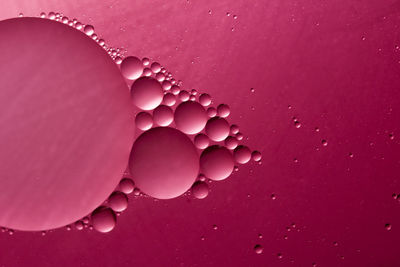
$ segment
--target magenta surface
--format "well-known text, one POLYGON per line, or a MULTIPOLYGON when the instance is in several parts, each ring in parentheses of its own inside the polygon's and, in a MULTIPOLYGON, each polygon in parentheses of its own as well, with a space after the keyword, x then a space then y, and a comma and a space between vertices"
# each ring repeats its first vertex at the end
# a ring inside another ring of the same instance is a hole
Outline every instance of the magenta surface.
POLYGON ((221 103, 229 104, 231 113, 227 121, 239 125, 245 145, 262 152, 262 165, 255 162, 239 167, 239 171, 223 181, 211 183, 208 197, 200 200, 185 196, 170 200, 157 200, 129 195, 129 207, 118 217, 115 229, 106 235, 88 229, 83 231, 59 229, 46 234, 17 232, 12 235, 1 233, 0 248, 0 263, 4 266, 313 266, 399 266, 398 244, 400 236, 400 202, 391 196, 400 193, 399 170, 400 67, 399 2, 388 0, 354 1, 263 1, 183 1, 87 1, 17 1, 5 0, 0 3, 0 19, 15 17, 21 12, 26 16, 37 16, 42 11, 55 11, 94 25, 97 33, 113 46, 128 48, 128 54, 159 62, 185 83, 182 89, 210 93, 215 108, 221 103))

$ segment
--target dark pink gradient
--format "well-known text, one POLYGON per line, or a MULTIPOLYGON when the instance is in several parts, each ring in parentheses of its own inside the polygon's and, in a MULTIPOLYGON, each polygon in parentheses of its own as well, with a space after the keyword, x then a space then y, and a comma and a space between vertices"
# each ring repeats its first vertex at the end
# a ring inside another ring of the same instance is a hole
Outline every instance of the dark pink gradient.
POLYGON ((399 10, 400 2, 390 0, 354 1, 277 1, 186 1, 182 0, 162 1, 51 1, 17 1, 5 0, 0 3, 0 17, 6 19, 22 12, 26 15, 37 15, 42 11, 58 11, 94 25, 97 33, 113 46, 126 47, 131 55, 150 58, 159 62, 184 82, 184 89, 194 89, 213 95, 214 105, 226 102, 231 108, 230 122, 238 124, 246 139, 244 144, 263 153, 262 165, 255 163, 243 166, 228 179, 210 184, 210 194, 202 200, 183 197, 159 202, 149 198, 130 198, 128 209, 117 219, 117 227, 107 235, 91 231, 70 231, 58 230, 45 235, 17 232, 12 236, 2 234, 0 261, 5 266, 266 266, 347 266, 399 266, 398 244, 400 236, 400 203, 392 198, 393 193, 400 193, 399 171, 400 65, 399 10), (256 254, 253 249, 257 243, 264 247, 263 254, 256 254), (296 129, 293 116, 302 124, 296 129), (384 229, 387 223, 391 224, 391 230, 384 229), (327 140, 327 146, 322 146, 322 140, 327 140))

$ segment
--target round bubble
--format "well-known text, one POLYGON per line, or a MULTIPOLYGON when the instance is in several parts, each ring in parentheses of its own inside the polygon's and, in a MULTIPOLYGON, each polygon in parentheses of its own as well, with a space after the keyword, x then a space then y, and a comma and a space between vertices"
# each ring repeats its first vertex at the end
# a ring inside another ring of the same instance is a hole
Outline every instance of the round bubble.
POLYGON ((224 104, 220 104, 217 108, 217 112, 219 117, 223 117, 224 118, 229 116, 230 114, 230 109, 228 105, 224 104))
POLYGON ((116 187, 126 168, 130 150, 134 139, 133 108, 125 82, 119 68, 105 50, 91 39, 75 29, 65 24, 46 19, 26 17, 0 21, 1 51, 5 51, 0 62, 0 127, 0 174, 0 225, 17 230, 40 231, 61 227, 71 224, 90 213, 104 201, 116 187))
POLYGON ((211 103, 211 96, 205 93, 204 93, 200 95, 199 100, 200 104, 204 106, 209 106, 211 103))
POLYGON ((209 119, 205 127, 206 134, 208 135, 211 140, 216 141, 221 141, 225 140, 228 136, 230 131, 229 123, 223 118, 218 117, 214 117, 214 118, 209 119))
POLYGON ((119 190, 124 193, 127 194, 129 194, 133 192, 134 186, 134 182, 129 178, 124 178, 120 181, 119 186, 119 190))
POLYGON ((139 108, 145 110, 151 110, 157 107, 162 101, 163 97, 163 93, 162 88, 159 82, 153 78, 147 77, 141 77, 134 82, 131 87, 131 97, 134 104, 139 108))
POLYGON ((174 118, 175 123, 178 129, 187 134, 195 134, 200 132, 205 126, 207 122, 207 116, 205 111, 203 107, 199 103, 195 102, 184 102, 179 104, 175 111, 174 118))
POLYGON ((124 77, 130 80, 134 80, 139 78, 142 75, 143 71, 143 64, 141 60, 136 57, 132 56, 130 56, 123 59, 121 64, 120 65, 121 71, 124 77))
POLYGON ((171 124, 174 118, 174 116, 173 112, 171 108, 165 105, 159 105, 153 112, 153 119, 156 124, 160 126, 167 126, 171 124))
POLYGON ((168 106, 172 106, 175 105, 176 101, 176 97, 171 93, 166 93, 163 98, 163 99, 162 103, 168 106))
POLYGON ((233 157, 231 153, 227 148, 220 146, 215 145, 207 148, 201 155, 200 160, 201 172, 207 177, 212 180, 218 181, 226 179, 232 172, 234 168, 234 162, 233 157))
POLYGON ((155 198, 162 199, 170 199, 180 196, 188 190, 194 182, 198 174, 199 168, 199 157, 196 149, 191 140, 183 133, 178 130, 168 127, 157 127, 141 134, 133 145, 129 163, 130 172, 134 174, 133 179, 137 187, 144 193, 155 198))
POLYGON ((194 183, 191 189, 193 196, 198 199, 203 199, 207 196, 209 192, 209 188, 207 183, 202 181, 198 181, 194 183))
POLYGON ((102 206, 92 212, 91 217, 91 222, 93 226, 94 229, 100 232, 105 233, 109 232, 114 229, 114 228, 116 224, 116 216, 113 210, 109 208, 102 206))
POLYGON ((235 161, 241 164, 245 164, 246 163, 251 159, 251 152, 249 148, 245 146, 241 145, 234 149, 234 155, 235 161))
POLYGON ((225 139, 225 145, 228 149, 232 150, 236 148, 238 145, 238 141, 235 137, 229 136, 225 139))
POLYGON ((128 204, 128 200, 127 196, 124 193, 116 191, 111 194, 111 195, 108 199, 108 206, 113 210, 116 212, 121 212, 125 210, 127 208, 128 204))
POLYGON ((145 131, 149 129, 153 126, 153 120, 151 114, 150 114, 146 112, 141 112, 136 115, 135 120, 136 127, 141 130, 145 131))
POLYGON ((205 135, 203 134, 199 134, 195 136, 194 141, 195 146, 200 149, 204 149, 208 147, 210 142, 209 138, 205 135))

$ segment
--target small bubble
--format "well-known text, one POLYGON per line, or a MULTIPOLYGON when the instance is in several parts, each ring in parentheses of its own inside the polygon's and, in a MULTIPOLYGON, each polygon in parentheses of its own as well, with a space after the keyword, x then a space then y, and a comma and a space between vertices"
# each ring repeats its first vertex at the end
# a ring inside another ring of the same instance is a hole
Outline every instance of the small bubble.
POLYGON ((116 212, 121 212, 125 210, 128 206, 128 200, 127 196, 123 193, 118 191, 114 191, 108 199, 108 204, 110 208, 116 212))
POLYGON ((110 231, 115 227, 116 223, 116 216, 112 209, 105 207, 102 206, 98 208, 91 214, 91 219, 94 230, 95 229, 100 232, 105 233, 110 231))
POLYGON ((253 93, 255 92, 255 89, 254 88, 250 88, 250 92, 253 93))
POLYGON ((394 140, 394 134, 392 133, 390 134, 389 135, 390 140, 394 140))
POLYGON ((252 152, 251 156, 254 161, 259 162, 261 160, 262 156, 260 152, 255 150, 255 151, 252 152))
POLYGON ((133 192, 134 187, 134 183, 131 179, 127 178, 124 178, 120 181, 119 186, 119 190, 122 192, 126 194, 129 194, 133 192))
POLYGON ((287 240, 288 238, 288 236, 286 234, 284 237, 284 240, 287 240))
POLYGON ((8 231, 9 235, 13 235, 14 234, 14 230, 10 229, 8 231))
POLYGON ((277 198, 275 194, 271 194, 271 198, 272 200, 276 200, 276 198, 277 198))
POLYGON ((86 35, 91 36, 94 32, 94 27, 91 25, 86 25, 83 30, 85 34, 88 34, 86 35))
POLYGON ((17 16, 22 17, 25 15, 23 13, 18 13, 20 14, 17 16))
POLYGON ((333 242, 334 247, 335 246, 338 246, 338 242, 334 241, 336 242, 333 242))
POLYGON ((323 146, 327 146, 328 144, 328 143, 324 138, 321 142, 323 146))
POLYGON ((230 16, 231 15, 229 11, 228 13, 227 11, 226 16, 230 16))
POLYGON ((315 129, 316 132, 319 132, 320 130, 317 126, 315 129))
POLYGON ((295 122, 294 120, 294 125, 296 128, 300 128, 301 127, 301 123, 300 122, 296 120, 295 122))
POLYGON ((257 244, 256 246, 255 244, 254 250, 256 254, 262 254, 263 252, 263 247, 261 245, 257 244))
POLYGON ((385 229, 389 231, 393 228, 392 227, 391 224, 387 223, 386 225, 385 223, 385 229))
POLYGON ((230 114, 230 109, 228 105, 224 104, 220 104, 217 108, 218 117, 219 116, 225 118, 229 116, 230 114))
POLYGON ((239 17, 237 15, 233 15, 233 19, 237 19, 239 17))
POLYGON ((218 226, 214 224, 213 226, 213 230, 217 230, 218 228, 218 226))
POLYGON ((75 228, 78 230, 82 230, 84 227, 84 225, 82 221, 77 221, 75 224, 75 228))
POLYGON ((199 100, 200 104, 204 106, 208 106, 210 105, 212 100, 211 101, 211 96, 205 93, 204 93, 200 95, 199 100))
POLYGON ((283 257, 282 253, 277 253, 277 255, 278 259, 282 259, 283 257))
POLYGON ((206 182, 200 181, 198 181, 194 183, 191 189, 194 197, 198 199, 202 199, 206 198, 209 193, 209 188, 206 182))
POLYGON ((46 231, 42 231, 41 234, 43 236, 47 235, 46 234, 46 231))
POLYGON ((146 112, 141 112, 137 114, 135 118, 135 124, 137 128, 143 131, 146 131, 150 129, 153 125, 153 120, 152 115, 146 112))
POLYGON ((41 19, 42 18, 46 18, 46 13, 42 12, 40 14, 41 19))
POLYGON ((262 239, 263 237, 262 233, 261 235, 260 233, 258 236, 259 239, 262 239))

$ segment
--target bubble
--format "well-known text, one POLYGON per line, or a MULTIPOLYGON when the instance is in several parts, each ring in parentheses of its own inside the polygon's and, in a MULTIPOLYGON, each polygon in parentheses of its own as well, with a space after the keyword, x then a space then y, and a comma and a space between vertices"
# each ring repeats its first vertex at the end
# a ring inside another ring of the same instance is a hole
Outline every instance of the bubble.
POLYGON ((225 118, 229 116, 230 114, 230 109, 228 105, 224 104, 220 104, 217 108, 217 112, 219 117, 221 117, 225 118))
POLYGON ((329 143, 325 140, 322 140, 321 142, 323 146, 327 146, 328 144, 329 143))
POLYGON ((168 106, 172 106, 175 105, 176 101, 176 97, 171 93, 166 93, 163 98, 163 99, 162 103, 168 106))
POLYGON ((157 73, 161 71, 161 65, 157 62, 155 62, 151 64, 151 68, 152 72, 156 74, 157 73))
POLYGON ((173 85, 170 90, 171 90, 172 94, 177 95, 178 95, 180 91, 180 87, 176 85, 173 85))
POLYGON ((119 69, 104 49, 90 39, 83 33, 73 29, 68 25, 41 18, 25 17, 5 20, 0 22, 1 50, 11 53, 2 55, 0 63, 0 77, 1 91, 0 120, 8 131, 0 131, 0 185, 0 224, 9 228, 26 231, 42 231, 62 227, 75 222, 92 211, 109 196, 118 184, 127 165, 127 161, 134 138, 134 126, 132 122, 133 109, 126 83, 119 69), (5 101, 4 95, 8 96, 14 101, 5 101), (30 203, 25 206, 18 203, 30 203))
POLYGON ((207 196, 209 192, 209 188, 206 182, 200 181, 198 181, 194 183, 191 190, 193 194, 194 197, 198 199, 203 199, 207 196))
POLYGON ((162 84, 162 88, 165 90, 170 90, 172 86, 170 82, 168 81, 163 81, 162 84))
POLYGON ((133 192, 134 187, 134 183, 131 179, 127 178, 124 178, 120 181, 119 186, 119 190, 122 192, 126 194, 129 194, 133 192))
POLYGON ((138 129, 145 131, 150 129, 153 125, 153 120, 151 114, 150 114, 146 112, 141 112, 137 114, 135 118, 135 123, 138 129))
POLYGON ((190 95, 187 91, 183 90, 179 92, 179 96, 180 100, 184 102, 189 100, 190 95))
POLYGON ((46 13, 42 12, 40 14, 41 19, 42 18, 46 18, 46 13))
POLYGON ((174 118, 174 116, 173 112, 171 108, 165 105, 159 105, 153 112, 153 119, 156 124, 160 126, 167 126, 171 124, 174 118))
POLYGON ((241 145, 235 149, 233 154, 234 154, 235 161, 241 164, 244 164, 248 162, 251 158, 251 152, 249 148, 245 146, 241 145))
POLYGON ((294 124, 296 128, 300 128, 301 127, 301 123, 300 122, 296 120, 295 122, 294 120, 294 124))
POLYGON ((194 141, 195 146, 200 149, 204 149, 208 147, 210 142, 209 138, 205 135, 203 134, 199 134, 195 136, 194 141))
POLYGON ((56 17, 54 12, 49 12, 48 17, 50 20, 54 20, 56 17))
POLYGON ((163 93, 162 88, 159 82, 152 78, 148 77, 141 77, 135 81, 132 85, 131 90, 131 97, 134 104, 138 107, 144 110, 151 110, 157 107, 162 101, 163 97, 163 93))
POLYGON ((271 194, 271 198, 272 200, 276 200, 276 195, 275 194, 271 194))
POLYGON ((260 152, 258 151, 253 151, 251 155, 252 159, 257 162, 261 160, 262 156, 260 152))
POLYGON ((208 148, 202 152, 200 159, 200 164, 202 173, 207 177, 212 180, 218 181, 226 179, 232 173, 234 166, 234 162, 233 157, 229 150, 221 146, 215 145, 208 148))
POLYGON ((386 225, 385 223, 385 229, 389 231, 393 228, 392 227, 391 224, 387 223, 386 225))
POLYGON ((242 133, 238 132, 236 135, 237 140, 241 141, 241 139, 242 141, 244 137, 242 133))
POLYGON ((254 250, 256 254, 262 254, 263 252, 263 247, 261 245, 257 244, 256 246, 255 244, 254 250))
POLYGON ((150 77, 152 74, 152 73, 151 69, 147 68, 144 68, 143 70, 143 74, 142 75, 146 77, 150 77))
POLYGON ((174 118, 175 123, 177 128, 183 132, 187 134, 195 134, 201 131, 205 126, 207 122, 207 116, 205 111, 203 107, 199 103, 195 102, 184 102, 179 104, 175 111, 174 118))
POLYGON ((250 88, 250 92, 253 93, 255 92, 255 89, 254 88, 250 88))
POLYGON ((143 64, 141 60, 136 57, 132 56, 131 56, 124 58, 120 66, 122 75, 126 78, 130 80, 134 80, 139 78, 142 75, 143 71, 143 64))
POLYGON ((209 106, 211 103, 211 96, 205 93, 204 93, 200 95, 199 100, 200 104, 204 106, 209 106))
POLYGON ((213 107, 211 107, 207 109, 207 115, 211 118, 215 117, 217 114, 217 110, 213 107))
POLYGON ((91 221, 94 229, 100 232, 105 233, 109 232, 114 229, 114 228, 116 224, 116 216, 113 210, 109 208, 102 206, 92 212, 91 217, 91 221))
POLYGON ((169 199, 177 197, 186 192, 192 185, 196 179, 199 169, 199 158, 195 147, 190 139, 183 133, 175 129, 168 127, 157 127, 141 134, 136 140, 133 146, 129 162, 130 173, 135 174, 133 178, 136 185, 144 193, 155 198, 162 199, 169 199))
POLYGON ((142 62, 144 66, 148 66, 150 64, 150 60, 149 59, 145 57, 145 58, 142 59, 142 62))
POLYGON ((94 32, 94 27, 91 25, 87 25, 83 28, 85 29, 83 30, 86 35, 91 36, 94 32))
POLYGON ((228 136, 230 131, 230 128, 228 122, 223 118, 217 117, 215 117, 208 120, 206 125, 205 128, 206 133, 212 141, 221 141, 225 140, 228 136))
POLYGON ((229 136, 225 139, 225 145, 228 149, 232 150, 236 148, 238 145, 238 141, 235 137, 229 136))
POLYGON ((78 230, 83 230, 84 226, 83 222, 81 221, 77 221, 75 224, 75 228, 78 230))
POLYGON ((157 73, 155 77, 156 80, 160 82, 162 82, 166 79, 165 78, 164 74, 161 73, 157 73))
POLYGON ((282 259, 283 257, 284 256, 280 253, 277 253, 277 255, 278 259, 282 259))
POLYGON ((121 64, 122 62, 122 58, 118 56, 115 58, 116 65, 117 64, 121 64))
POLYGON ((114 191, 108 199, 108 204, 110 208, 116 212, 121 212, 125 210, 127 208, 128 204, 128 199, 126 195, 124 193, 116 191, 115 193, 114 191))

